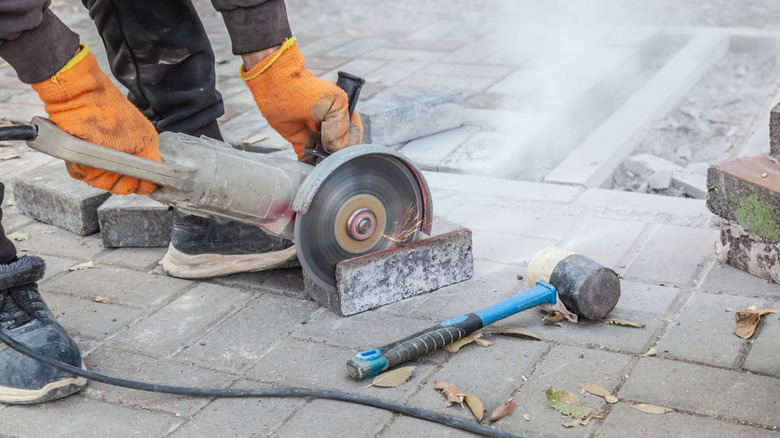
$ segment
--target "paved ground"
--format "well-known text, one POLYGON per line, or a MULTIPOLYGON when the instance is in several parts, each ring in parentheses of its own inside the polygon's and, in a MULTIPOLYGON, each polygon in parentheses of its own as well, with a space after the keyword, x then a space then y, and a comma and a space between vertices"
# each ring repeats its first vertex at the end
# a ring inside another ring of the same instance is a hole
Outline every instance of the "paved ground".
MULTIPOLYGON (((225 387, 309 386, 359 393, 472 420, 469 410, 445 405, 433 382, 442 378, 481 398, 489 412, 513 397, 519 406, 494 427, 526 436, 777 436, 780 425, 780 322, 776 314, 764 317, 754 337, 745 341, 734 335, 734 312, 750 306, 780 308, 780 287, 717 263, 712 252, 718 233, 703 201, 537 182, 534 175, 509 179, 501 157, 517 157, 529 149, 508 147, 506 125, 534 124, 533 114, 553 115, 599 80, 660 30, 660 25, 770 27, 774 9, 754 0, 738 11, 710 2, 694 2, 686 10, 676 2, 648 2, 635 14, 612 8, 606 25, 595 26, 596 10, 571 9, 571 3, 554 2, 561 12, 550 26, 511 28, 512 15, 498 14, 505 23, 492 21, 506 2, 485 3, 490 7, 437 9, 441 2, 394 3, 371 15, 373 2, 312 13, 319 2, 295 1, 292 22, 309 65, 319 75, 330 77, 340 68, 369 78, 363 100, 397 89, 441 83, 463 91, 468 105, 466 127, 448 139, 396 146, 424 164, 437 215, 473 229, 475 277, 467 282, 344 319, 305 298, 299 269, 242 275, 202 282, 168 278, 156 266, 165 248, 103 248, 98 235, 80 237, 22 216, 7 202, 4 208, 6 231, 24 231, 30 238, 17 244, 22 252, 44 256, 49 267, 41 288, 59 320, 80 343, 88 368, 111 375, 178 385, 225 387), (611 316, 644 324, 642 329, 585 321, 560 327, 542 323, 543 313, 531 309, 497 324, 525 327, 541 336, 542 342, 493 336, 491 347, 468 346, 456 354, 439 351, 420 359, 410 381, 397 388, 369 388, 348 378, 343 363, 356 353, 519 293, 528 286, 518 278, 535 252, 554 245, 587 255, 622 274, 622 296, 611 316), (543 391, 551 387, 578 394, 583 404, 603 411, 589 425, 566 429, 559 413, 547 405, 543 391), (579 384, 599 384, 620 398, 616 405, 580 392, 579 384), (636 403, 649 403, 674 409, 663 415, 650 415, 631 408, 636 403), (530 90, 517 91, 552 70, 559 65, 560 73, 530 90), (587 66, 571 57, 571 46, 590 48, 587 66), (90 260, 100 268, 70 271, 65 268, 90 260), (583 17, 587 26, 560 26, 576 15, 583 17), (110 297, 110 305, 92 301, 97 295, 110 297), (640 356, 651 348, 658 350, 656 356, 640 356), (468 145, 478 135, 483 147, 468 145)), ((460 431, 366 407, 313 399, 222 400, 154 395, 92 383, 77 396, 39 406, 0 406, 0 436, 37 436, 468 436, 460 431)), ((201 6, 220 61, 220 87, 228 105, 222 128, 237 141, 265 129, 235 73, 239 64, 231 58, 220 20, 201 6)), ((43 108, 7 67, 0 69, 0 119, 26 121, 43 108)), ((21 157, 0 162, 0 178, 8 184, 16 174, 52 161, 17 144, 21 157)), ((100 45, 87 17, 69 2, 59 2, 65 18, 100 55, 100 45)), ((530 5, 522 24, 549 11, 530 5)), ((601 1, 597 10, 625 3, 601 1)))

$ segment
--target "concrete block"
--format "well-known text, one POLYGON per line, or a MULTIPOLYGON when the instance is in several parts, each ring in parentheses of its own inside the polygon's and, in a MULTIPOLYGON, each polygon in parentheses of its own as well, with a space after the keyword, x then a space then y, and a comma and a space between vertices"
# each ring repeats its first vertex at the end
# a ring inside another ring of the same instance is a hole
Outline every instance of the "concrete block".
POLYGON ((780 165, 772 162, 767 154, 754 157, 738 158, 714 164, 708 169, 707 184, 708 190, 707 207, 714 213, 725 219, 738 224, 746 229, 766 239, 780 240, 780 165))
POLYGON ((13 188, 15 203, 18 210, 24 214, 37 220, 83 236, 96 233, 99 229, 97 208, 110 196, 109 192, 94 188, 80 181, 72 179, 68 174, 62 162, 56 162, 23 174, 13 180, 13 188))
POLYGON ((780 283, 780 239, 768 239, 737 224, 722 220, 720 227, 720 238, 716 244, 716 253, 719 261, 756 276, 775 283, 780 283))
POLYGON ((770 157, 776 162, 780 163, 780 102, 770 112, 769 130, 770 132, 770 157))
POLYGON ((674 172, 672 175, 672 182, 677 186, 683 189, 685 194, 693 198, 700 199, 705 199, 707 194, 706 184, 707 180, 705 175, 687 172, 674 172))
POLYGON ((162 247, 169 245, 172 226, 172 211, 169 207, 146 196, 136 195, 118 196, 114 195, 107 200, 97 209, 102 241, 105 247, 162 247))
POLYGON ((637 175, 643 175, 661 172, 663 171, 676 172, 685 170, 681 166, 654 155, 644 153, 631 156, 623 162, 623 167, 627 170, 637 175))
POLYGON ((364 129, 363 142, 382 145, 393 145, 460 126, 464 119, 463 97, 460 92, 440 86, 403 90, 378 96, 364 103, 359 110, 364 129))
POLYGON ((440 219, 433 225, 432 236, 397 248, 389 248, 372 254, 343 261, 336 266, 336 292, 327 291, 315 285, 311 280, 304 276, 304 287, 311 298, 340 315, 346 316, 358 313, 470 279, 473 274, 472 238, 470 230, 440 219))

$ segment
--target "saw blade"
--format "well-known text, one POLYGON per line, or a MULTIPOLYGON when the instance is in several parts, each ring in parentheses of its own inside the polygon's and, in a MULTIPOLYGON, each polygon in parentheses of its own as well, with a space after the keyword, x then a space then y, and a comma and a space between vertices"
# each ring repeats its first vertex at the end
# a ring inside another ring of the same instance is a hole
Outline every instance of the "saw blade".
POLYGON ((307 274, 316 284, 330 291, 336 291, 335 273, 337 262, 371 253, 393 246, 399 246, 417 239, 422 224, 421 215, 424 207, 418 180, 402 160, 389 155, 373 154, 358 157, 343 164, 329 174, 316 193, 306 213, 297 215, 294 238, 300 263, 307 274))

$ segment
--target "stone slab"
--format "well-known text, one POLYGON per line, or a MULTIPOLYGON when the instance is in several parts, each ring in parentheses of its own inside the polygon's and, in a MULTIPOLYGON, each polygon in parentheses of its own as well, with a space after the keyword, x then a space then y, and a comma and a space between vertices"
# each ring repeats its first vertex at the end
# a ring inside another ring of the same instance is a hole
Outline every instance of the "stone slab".
POLYGON ((305 277, 304 284, 310 297, 339 315, 346 316, 358 313, 470 279, 473 274, 472 231, 443 220, 438 220, 433 224, 432 236, 400 247, 389 248, 367 255, 343 261, 336 265, 336 292, 331 292, 317 286, 309 279, 305 277))
POLYGON ((780 239, 768 239, 737 224, 722 221, 720 228, 720 238, 717 242, 715 250, 719 262, 736 268, 771 282, 780 283, 780 239))
POLYGON ((770 160, 768 153, 754 157, 738 158, 714 164, 708 169, 707 184, 708 188, 707 207, 714 213, 725 219, 732 221, 766 239, 775 240, 780 239, 780 165, 770 160))
POLYGON ((780 163, 780 102, 770 112, 769 130, 770 146, 770 151, 769 153, 773 160, 780 163))
POLYGON ((119 196, 115 195, 109 198, 97 210, 102 242, 105 247, 160 247, 169 246, 172 226, 172 212, 169 206, 160 203, 146 196, 136 195, 119 196))
POLYGON ((90 186, 69 176, 62 163, 56 162, 41 168, 30 171, 22 174, 13 180, 15 205, 22 213, 39 221, 56 226, 63 229, 82 236, 96 233, 99 229, 99 223, 97 209, 110 195, 110 193, 90 186))
POLYGON ((440 86, 406 89, 380 95, 366 102, 358 109, 364 129, 363 142, 390 146, 460 126, 464 119, 463 97, 460 92, 440 86))

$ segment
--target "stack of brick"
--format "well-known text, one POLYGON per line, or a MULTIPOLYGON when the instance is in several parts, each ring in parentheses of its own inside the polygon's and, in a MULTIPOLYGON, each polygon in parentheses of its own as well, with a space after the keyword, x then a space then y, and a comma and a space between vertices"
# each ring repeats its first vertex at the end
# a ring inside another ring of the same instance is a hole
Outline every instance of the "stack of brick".
POLYGON ((710 210, 721 218, 720 237, 716 250, 719 261, 775 283, 780 283, 780 103, 770 113, 770 144, 769 153, 747 158, 737 158, 712 165, 708 171, 708 190, 707 205, 710 210))

